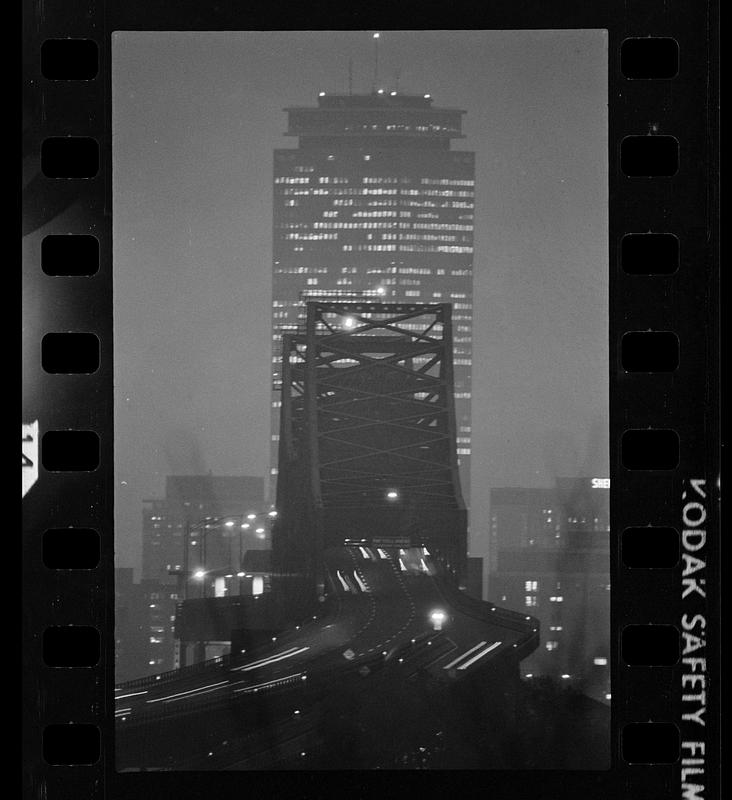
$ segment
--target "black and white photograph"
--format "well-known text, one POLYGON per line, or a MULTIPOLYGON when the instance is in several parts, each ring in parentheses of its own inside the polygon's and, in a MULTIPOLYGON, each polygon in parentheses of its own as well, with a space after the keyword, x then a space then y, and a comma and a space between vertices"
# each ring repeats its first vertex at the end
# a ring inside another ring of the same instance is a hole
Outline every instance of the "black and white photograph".
POLYGON ((115 766, 118 771, 335 770, 609 770, 611 729, 608 205, 608 36, 603 29, 548 30, 118 31, 112 34, 112 134, 114 401, 115 766))

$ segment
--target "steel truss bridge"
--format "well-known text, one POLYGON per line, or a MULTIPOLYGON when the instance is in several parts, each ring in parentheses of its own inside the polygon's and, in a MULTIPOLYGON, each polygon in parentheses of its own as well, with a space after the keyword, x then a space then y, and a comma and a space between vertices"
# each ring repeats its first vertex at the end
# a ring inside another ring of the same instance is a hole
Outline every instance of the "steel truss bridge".
POLYGON ((277 506, 279 514, 272 533, 276 592, 299 591, 302 611, 286 621, 271 642, 221 658, 121 685, 116 688, 117 769, 321 769, 338 740, 336 721, 376 698, 404 698, 428 685, 435 698, 457 686, 475 686, 497 703, 490 712, 500 721, 521 659, 538 647, 539 627, 535 619, 471 597, 461 588, 466 572, 467 517, 459 482, 453 397, 451 307, 447 304, 396 304, 308 301, 303 328, 284 336, 277 506))

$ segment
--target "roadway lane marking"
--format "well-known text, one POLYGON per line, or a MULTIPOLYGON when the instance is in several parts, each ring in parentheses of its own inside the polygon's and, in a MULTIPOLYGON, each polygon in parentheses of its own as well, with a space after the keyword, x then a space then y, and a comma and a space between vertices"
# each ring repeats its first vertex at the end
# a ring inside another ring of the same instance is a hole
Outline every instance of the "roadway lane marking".
POLYGON ((362 546, 360 546, 359 549, 362 555, 365 559, 370 560, 370 556, 367 550, 362 546))
POLYGON ((377 551, 379 555, 380 555, 382 559, 388 559, 389 557, 387 553, 381 548, 377 548, 377 551))
POLYGON ((486 641, 481 641, 476 645, 469 650, 459 656, 444 667, 444 669, 449 669, 465 658, 469 656, 474 652, 487 644, 486 641))
POLYGON ((149 692, 146 690, 144 691, 126 694, 124 695, 120 695, 115 698, 115 701, 125 698, 137 696, 146 694, 149 692))
POLYGON ((145 702, 149 704, 160 702, 168 702, 177 699, 201 693, 206 693, 206 690, 215 690, 229 683, 229 681, 228 680, 212 684, 178 693, 161 698, 152 699, 145 702))
POLYGON ((488 653, 496 648, 501 645, 502 641, 497 641, 492 644, 474 656, 468 661, 458 667, 458 669, 463 670, 467 668, 472 664, 484 656, 488 653))
POLYGON ((350 588, 340 572, 340 570, 337 570, 337 576, 339 579, 345 591, 350 592, 350 588))
POLYGON ((361 579, 356 570, 354 570, 354 577, 362 591, 367 593, 368 589, 363 580, 361 579))
POLYGON ((309 645, 298 649, 295 649, 290 652, 286 652, 275 657, 273 657, 238 668, 232 671, 240 670, 238 671, 248 671, 266 666, 297 655, 310 649, 309 645))

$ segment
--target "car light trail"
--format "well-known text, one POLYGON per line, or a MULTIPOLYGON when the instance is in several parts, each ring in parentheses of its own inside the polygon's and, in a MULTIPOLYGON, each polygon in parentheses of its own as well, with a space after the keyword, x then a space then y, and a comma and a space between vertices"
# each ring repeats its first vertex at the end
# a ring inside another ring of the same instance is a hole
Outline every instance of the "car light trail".
POLYGON ((469 650, 459 656, 444 667, 444 669, 449 669, 457 664, 461 661, 469 656, 474 652, 487 644, 485 641, 481 641, 476 645, 469 650))
POLYGON ((149 704, 161 702, 168 702, 192 696, 198 694, 207 693, 207 690, 215 690, 229 683, 229 681, 228 680, 212 684, 167 696, 161 698, 157 698, 146 701, 149 704))
POLYGON ((296 648, 291 651, 287 651, 279 655, 257 662, 241 667, 235 669, 241 671, 248 671, 266 666, 297 655, 310 649, 309 645, 304 647, 296 648))
POLYGON ((144 691, 126 694, 124 695, 120 695, 115 698, 115 701, 126 698, 131 697, 148 694, 147 690, 144 691))
POLYGON ((474 656, 468 661, 458 666, 458 669, 463 670, 467 668, 474 663, 491 651, 500 646, 501 642, 497 641, 492 644, 474 656))
POLYGON ((131 712, 131 707, 127 708, 125 708, 115 711, 115 716, 120 716, 125 714, 131 712))
POLYGON ((302 676, 302 673, 296 673, 281 678, 234 690, 234 694, 241 693, 252 692, 259 689, 277 685, 287 681, 295 679, 302 676))
POLYGON ((258 665, 264 662, 269 660, 277 655, 283 655, 291 653, 298 649, 296 646, 288 649, 278 654, 275 654, 275 656, 269 656, 239 667, 232 668, 231 671, 235 671, 242 670, 249 666, 258 665))

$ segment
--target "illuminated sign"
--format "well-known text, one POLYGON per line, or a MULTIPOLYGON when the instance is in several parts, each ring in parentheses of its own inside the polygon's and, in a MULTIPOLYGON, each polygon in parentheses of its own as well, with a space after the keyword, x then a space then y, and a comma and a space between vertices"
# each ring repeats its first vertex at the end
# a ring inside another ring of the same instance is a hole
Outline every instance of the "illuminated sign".
POLYGON ((592 478, 591 481, 592 488, 597 489, 610 489, 610 478, 592 478))

